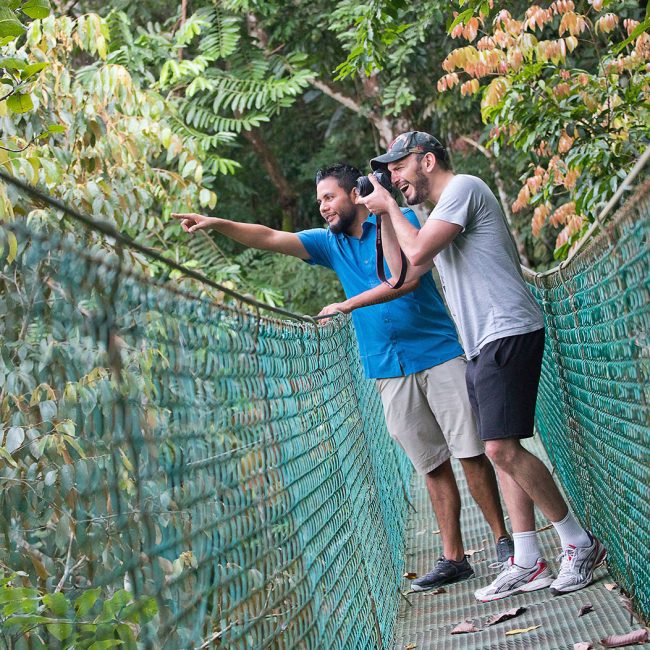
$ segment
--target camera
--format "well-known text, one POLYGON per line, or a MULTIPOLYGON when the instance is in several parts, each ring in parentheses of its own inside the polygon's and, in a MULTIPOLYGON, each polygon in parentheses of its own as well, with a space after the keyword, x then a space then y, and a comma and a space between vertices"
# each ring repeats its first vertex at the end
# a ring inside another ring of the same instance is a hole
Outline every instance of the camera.
MULTIPOLYGON (((362 176, 357 179, 356 188, 360 196, 364 197, 372 193, 374 188, 368 176, 362 176)), ((378 170, 372 173, 375 178, 379 183, 379 184, 390 192, 392 188, 390 172, 386 170, 378 170)))

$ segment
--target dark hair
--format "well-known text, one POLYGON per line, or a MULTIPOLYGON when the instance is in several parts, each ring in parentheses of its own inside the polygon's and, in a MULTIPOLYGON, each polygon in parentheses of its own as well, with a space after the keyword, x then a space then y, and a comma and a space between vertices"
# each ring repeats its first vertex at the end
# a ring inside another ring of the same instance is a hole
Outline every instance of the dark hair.
POLYGON ((415 154, 419 163, 427 153, 432 153, 436 159, 436 163, 441 169, 446 170, 451 170, 451 163, 448 154, 447 149, 443 147, 440 148, 436 147, 435 149, 430 151, 418 153, 415 154))
POLYGON ((336 179, 339 186, 349 193, 356 187, 356 182, 359 177, 363 176, 362 172, 356 167, 343 163, 338 163, 319 169, 316 173, 315 180, 316 184, 327 178, 332 177, 336 179))

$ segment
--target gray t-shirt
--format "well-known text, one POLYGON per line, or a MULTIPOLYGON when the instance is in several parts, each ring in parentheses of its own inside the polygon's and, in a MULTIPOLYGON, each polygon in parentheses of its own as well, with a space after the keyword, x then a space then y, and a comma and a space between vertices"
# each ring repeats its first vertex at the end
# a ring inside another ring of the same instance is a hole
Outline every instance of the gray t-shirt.
POLYGON ((484 345, 499 338, 527 333, 540 329, 544 325, 542 312, 524 281, 514 241, 496 197, 481 179, 468 175, 456 175, 445 188, 429 218, 453 223, 464 227, 451 244, 437 255, 434 261, 440 275, 444 293, 461 337, 466 354, 469 359, 477 356, 484 345))

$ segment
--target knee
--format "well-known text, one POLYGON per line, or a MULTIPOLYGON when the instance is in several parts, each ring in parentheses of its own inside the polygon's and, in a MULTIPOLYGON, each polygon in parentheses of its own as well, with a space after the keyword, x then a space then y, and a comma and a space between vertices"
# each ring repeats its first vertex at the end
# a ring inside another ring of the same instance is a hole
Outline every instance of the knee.
POLYGON ((514 464, 518 455, 519 446, 518 441, 508 440, 492 440, 486 442, 486 454, 494 464, 498 467, 506 469, 514 464))

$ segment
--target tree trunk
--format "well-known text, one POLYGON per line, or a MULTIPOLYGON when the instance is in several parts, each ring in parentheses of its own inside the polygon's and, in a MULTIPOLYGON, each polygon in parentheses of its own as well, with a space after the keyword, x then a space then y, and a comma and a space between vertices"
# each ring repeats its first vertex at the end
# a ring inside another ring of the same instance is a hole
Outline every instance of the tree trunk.
POLYGON ((282 209, 282 230, 293 232, 298 221, 298 207, 297 196, 288 180, 282 172, 280 164, 262 136, 259 128, 249 131, 244 130, 242 134, 253 147, 272 183, 278 192, 279 202, 282 209))

